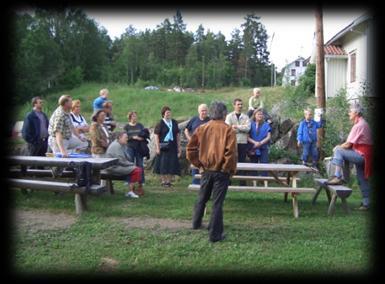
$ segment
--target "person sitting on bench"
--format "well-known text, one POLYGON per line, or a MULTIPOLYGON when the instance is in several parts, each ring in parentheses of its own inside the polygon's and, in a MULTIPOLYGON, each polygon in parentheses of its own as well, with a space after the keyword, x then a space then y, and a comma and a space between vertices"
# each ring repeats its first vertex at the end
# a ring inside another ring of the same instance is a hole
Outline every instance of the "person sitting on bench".
POLYGON ((106 172, 113 175, 127 176, 129 184, 129 190, 126 196, 132 198, 138 198, 139 196, 144 194, 143 188, 141 183, 142 168, 135 166, 135 164, 129 160, 126 149, 127 145, 128 137, 126 132, 120 132, 117 137, 108 147, 106 153, 106 157, 111 158, 118 158, 119 160, 118 164, 110 167, 106 169, 106 172), (138 183, 138 187, 135 193, 135 183, 138 183))
POLYGON ((357 104, 350 106, 349 114, 349 118, 354 124, 349 134, 345 143, 336 146, 333 150, 333 157, 331 162, 335 165, 335 175, 326 183, 333 185, 342 184, 344 181, 342 175, 342 168, 344 164, 351 162, 355 164, 356 168, 357 176, 362 195, 362 203, 358 210, 369 210, 369 198, 370 188, 368 179, 372 173, 371 163, 372 157, 372 143, 371 132, 368 124, 362 116, 362 108, 357 104))

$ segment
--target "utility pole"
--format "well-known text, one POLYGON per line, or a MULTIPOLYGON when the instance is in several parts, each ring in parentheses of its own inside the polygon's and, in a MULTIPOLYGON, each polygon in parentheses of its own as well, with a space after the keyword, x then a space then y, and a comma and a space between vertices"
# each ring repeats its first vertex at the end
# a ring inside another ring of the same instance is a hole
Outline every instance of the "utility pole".
MULTIPOLYGON (((273 63, 271 65, 271 86, 274 86, 275 85, 274 81, 275 75, 275 67, 273 63)), ((275 33, 274 31, 270 42, 270 46, 269 51, 270 49, 270 55, 271 53, 272 44, 274 37, 275 33)))
MULTIPOLYGON (((315 11, 316 27, 316 96, 317 108, 315 111, 315 119, 320 114, 320 120, 325 112, 326 103, 325 105, 325 87, 324 64, 324 54, 323 31, 323 22, 322 9, 321 5, 317 6, 315 11)), ((317 130, 318 138, 318 145, 317 145, 321 151, 321 149, 325 134, 324 128, 320 128, 317 130)), ((320 151, 320 160, 323 159, 324 154, 320 151)))
POLYGON ((205 56, 202 56, 202 79, 201 86, 203 91, 204 87, 204 66, 205 62, 204 64, 205 56))

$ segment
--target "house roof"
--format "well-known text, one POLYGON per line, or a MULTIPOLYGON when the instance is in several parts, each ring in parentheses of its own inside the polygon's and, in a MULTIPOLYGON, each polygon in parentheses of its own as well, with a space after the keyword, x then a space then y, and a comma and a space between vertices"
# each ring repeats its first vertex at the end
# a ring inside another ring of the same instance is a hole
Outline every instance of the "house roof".
POLYGON ((298 58, 287 64, 282 68, 285 68, 290 65, 297 61, 305 61, 305 59, 303 57, 299 56, 298 58))
POLYGON ((328 45, 324 46, 324 54, 327 55, 347 55, 343 48, 341 46, 331 45, 328 45))
POLYGON ((353 28, 362 23, 372 18, 369 14, 365 13, 359 17, 352 22, 347 26, 335 35, 328 41, 326 42, 325 46, 329 45, 333 43, 342 37, 347 33, 353 30, 353 28))

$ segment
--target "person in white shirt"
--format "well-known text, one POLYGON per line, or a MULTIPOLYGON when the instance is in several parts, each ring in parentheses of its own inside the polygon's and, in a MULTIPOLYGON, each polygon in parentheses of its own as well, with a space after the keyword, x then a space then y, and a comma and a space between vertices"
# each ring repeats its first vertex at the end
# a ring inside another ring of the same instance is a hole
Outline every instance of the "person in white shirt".
POLYGON ((72 124, 73 124, 74 128, 73 134, 74 139, 79 139, 80 141, 80 145, 79 147, 81 151, 86 151, 89 147, 89 142, 85 134, 89 132, 89 126, 86 121, 84 117, 80 114, 81 106, 80 100, 73 100, 72 103, 72 107, 70 115, 72 124))
MULTIPOLYGON (((246 162, 247 149, 249 132, 251 128, 251 123, 248 116, 246 114, 242 113, 243 103, 240 98, 236 98, 233 103, 234 111, 230 113, 226 116, 226 121, 225 119, 226 124, 230 125, 235 132, 237 141, 238 158, 238 162, 242 163, 246 162)), ((245 185, 245 181, 240 181, 240 186, 245 185)), ((239 171, 238 174, 242 174, 239 171)))

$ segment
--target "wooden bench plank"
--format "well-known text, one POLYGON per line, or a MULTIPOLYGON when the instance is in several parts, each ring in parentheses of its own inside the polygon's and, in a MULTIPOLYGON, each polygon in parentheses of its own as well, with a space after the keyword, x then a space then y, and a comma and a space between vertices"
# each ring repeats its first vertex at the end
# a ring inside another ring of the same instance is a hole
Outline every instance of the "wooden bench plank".
MULTIPOLYGON (((232 181, 233 179, 238 180, 248 180, 267 181, 273 181, 277 180, 273 177, 269 176, 247 176, 235 175, 231 177, 232 181)), ((193 178, 200 179, 201 179, 202 175, 201 174, 197 174, 193 176, 195 177, 193 178)), ((280 180, 285 181, 287 180, 287 177, 279 177, 280 180)), ((294 178, 298 181, 301 179, 296 177, 294 178)))
POLYGON ((29 156, 8 156, 7 159, 8 162, 13 165, 38 166, 42 166, 65 167, 73 167, 81 163, 86 162, 92 162, 92 169, 101 169, 109 167, 118 163, 118 158, 63 158, 51 157, 29 156))
POLYGON ((73 183, 60 182, 46 181, 39 180, 23 179, 19 179, 9 178, 8 181, 9 182, 11 186, 19 188, 27 188, 35 190, 42 190, 60 192, 84 193, 85 189, 84 187, 79 187, 77 184, 73 183))
MULTIPOLYGON (((14 169, 9 169, 9 175, 12 177, 46 177, 48 178, 53 176, 51 170, 49 169, 26 169, 26 171, 23 171, 19 169, 16 169, 12 168, 14 169)), ((70 178, 75 177, 75 173, 72 171, 64 170, 60 175, 60 177, 66 178, 70 178)))
MULTIPOLYGON (((243 191, 252 192, 263 192, 290 193, 315 193, 317 189, 311 188, 302 188, 282 187, 268 187, 248 186, 234 186, 230 185, 228 188, 229 190, 241 192, 243 191)), ((200 185, 192 184, 188 185, 188 189, 194 190, 198 190, 200 189, 200 185)))
POLYGON ((347 213, 350 213, 350 210, 348 206, 347 201, 346 199, 351 195, 352 191, 352 189, 342 185, 331 185, 327 184, 327 179, 322 179, 316 178, 318 179, 314 179, 315 183, 318 184, 318 188, 315 195, 314 196, 312 202, 313 205, 315 205, 317 197, 322 189, 325 189, 325 191, 327 195, 329 203, 328 211, 328 215, 333 215, 335 212, 335 206, 337 198, 338 196, 341 200, 343 210, 347 213), (330 195, 331 192, 331 197, 330 195))

